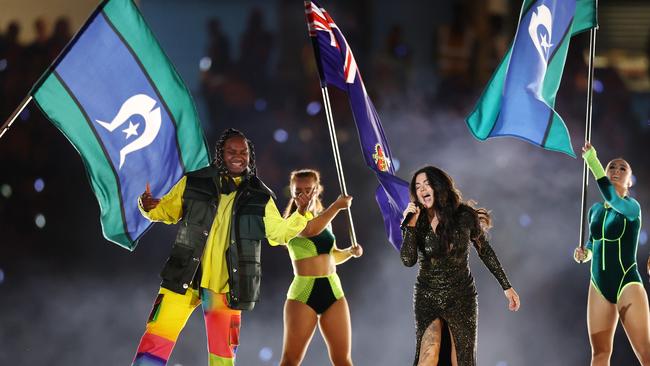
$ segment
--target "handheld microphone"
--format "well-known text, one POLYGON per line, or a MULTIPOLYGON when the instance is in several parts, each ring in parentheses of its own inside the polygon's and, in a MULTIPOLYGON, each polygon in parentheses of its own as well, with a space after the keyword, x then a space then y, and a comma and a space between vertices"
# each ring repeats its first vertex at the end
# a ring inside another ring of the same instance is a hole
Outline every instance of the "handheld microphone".
MULTIPOLYGON (((410 212, 405 216, 400 226, 402 228, 406 227, 411 219, 415 214, 416 213, 410 212)), ((416 206, 422 210, 422 207, 420 203, 419 202, 415 202, 416 206)))
POLYGON ((408 213, 402 222, 400 226, 402 228, 406 227, 414 214, 415 213, 408 213))

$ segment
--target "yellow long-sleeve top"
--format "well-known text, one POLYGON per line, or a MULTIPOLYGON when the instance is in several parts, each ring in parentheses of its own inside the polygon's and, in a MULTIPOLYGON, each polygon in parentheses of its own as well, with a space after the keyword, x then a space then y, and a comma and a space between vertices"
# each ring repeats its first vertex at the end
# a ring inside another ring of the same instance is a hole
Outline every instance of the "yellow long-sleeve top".
MULTIPOLYGON (((202 274, 200 286, 211 290, 217 293, 225 293, 229 292, 228 273, 225 254, 230 242, 229 237, 233 205, 236 192, 227 194, 221 194, 216 214, 208 236, 205 249, 202 258, 202 274)), ((286 243, 304 229, 308 222, 308 218, 295 212, 285 220, 281 215, 274 201, 270 196, 265 208, 264 223, 266 237, 271 245, 277 245, 286 243)), ((166 194, 162 197, 157 207, 147 212, 140 207, 142 214, 151 221, 160 222, 167 224, 176 224, 182 217, 182 199, 185 189, 187 180, 185 176, 166 194)), ((241 177, 234 178, 235 184, 240 185, 241 177)))

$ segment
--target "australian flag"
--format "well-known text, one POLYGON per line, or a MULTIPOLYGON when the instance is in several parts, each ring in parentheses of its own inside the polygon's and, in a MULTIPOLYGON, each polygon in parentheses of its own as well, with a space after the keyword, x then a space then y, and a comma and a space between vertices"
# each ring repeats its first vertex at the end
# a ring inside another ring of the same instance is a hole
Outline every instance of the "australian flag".
POLYGON ((394 247, 399 250, 402 242, 400 227, 403 212, 409 201, 408 183, 396 176, 391 153, 380 121, 374 106, 368 95, 352 52, 345 38, 334 21, 327 12, 314 1, 305 1, 305 9, 309 32, 314 48, 322 87, 333 86, 347 93, 350 103, 360 140, 362 151, 367 165, 375 172, 380 184, 376 191, 376 199, 380 208, 389 240, 394 247))

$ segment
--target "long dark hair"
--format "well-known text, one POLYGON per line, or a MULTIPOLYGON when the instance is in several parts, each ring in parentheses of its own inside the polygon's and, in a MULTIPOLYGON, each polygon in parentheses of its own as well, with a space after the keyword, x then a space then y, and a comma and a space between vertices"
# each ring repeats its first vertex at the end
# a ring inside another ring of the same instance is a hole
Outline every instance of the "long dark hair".
MULTIPOLYGON (((487 232, 491 225, 491 219, 489 211, 484 208, 474 208, 474 201, 463 202, 461 193, 455 186, 453 179, 445 171, 433 166, 425 166, 414 173, 410 183, 410 195, 412 201, 418 202, 416 193, 415 184, 416 177, 421 173, 425 174, 434 192, 434 201, 433 208, 438 218, 438 224, 436 228, 436 233, 441 239, 444 253, 448 253, 453 243, 453 235, 454 231, 460 223, 459 220, 463 213, 467 213, 473 217, 470 228, 471 238, 479 247, 486 238, 487 232)), ((429 225, 431 220, 424 211, 419 215, 417 226, 429 225)))
POLYGON ((248 174, 255 176, 256 175, 255 152, 252 142, 239 130, 232 128, 228 128, 220 136, 215 146, 215 157, 213 161, 213 165, 216 166, 220 174, 224 175, 228 175, 228 170, 223 159, 225 142, 232 137, 242 137, 246 141, 249 151, 249 155, 248 174))

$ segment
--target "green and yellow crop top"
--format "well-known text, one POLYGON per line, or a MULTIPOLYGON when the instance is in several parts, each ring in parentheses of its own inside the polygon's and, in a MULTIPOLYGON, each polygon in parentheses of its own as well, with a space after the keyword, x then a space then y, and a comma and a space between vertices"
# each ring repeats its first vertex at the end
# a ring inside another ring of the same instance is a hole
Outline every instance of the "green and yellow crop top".
MULTIPOLYGON (((287 246, 291 260, 299 260, 307 258, 315 257, 321 254, 331 254, 335 245, 336 239, 331 229, 330 224, 319 234, 308 238, 302 237, 293 237, 287 244, 287 246)), ((305 215, 310 219, 311 214, 305 215)))

